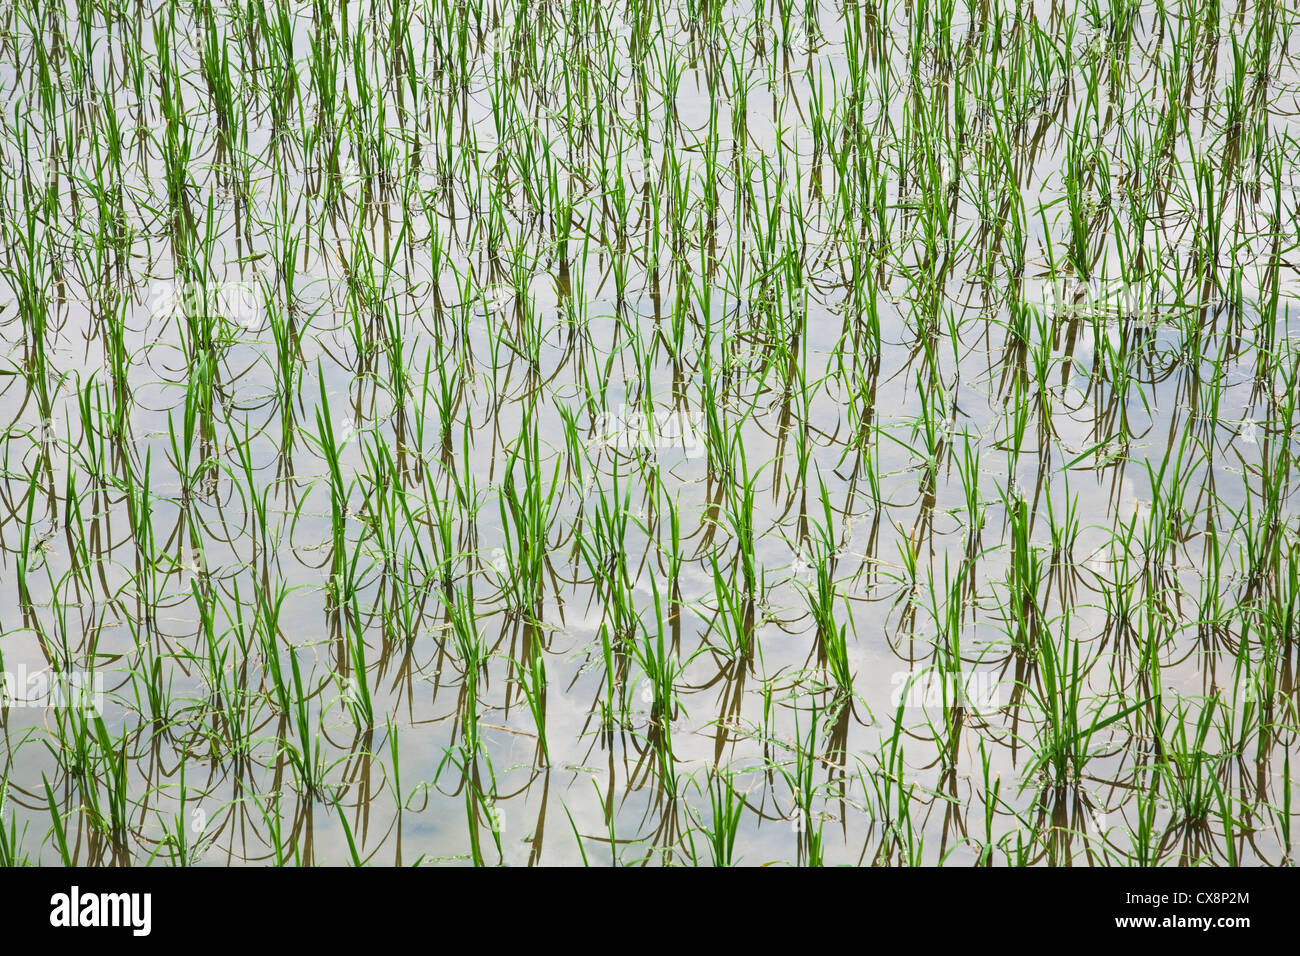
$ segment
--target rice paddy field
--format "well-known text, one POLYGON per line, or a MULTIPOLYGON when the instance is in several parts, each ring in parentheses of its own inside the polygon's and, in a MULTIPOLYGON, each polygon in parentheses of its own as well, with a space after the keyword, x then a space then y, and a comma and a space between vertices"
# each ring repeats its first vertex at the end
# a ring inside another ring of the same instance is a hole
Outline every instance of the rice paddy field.
POLYGON ((1300 80, 1294 3, 1203 0, 685 0, 377 0, 373 5, 292 0, 9 0, 0 12, 0 857, 2 865, 615 865, 1282 866, 1292 864, 1300 652, 1300 420, 1300 80))

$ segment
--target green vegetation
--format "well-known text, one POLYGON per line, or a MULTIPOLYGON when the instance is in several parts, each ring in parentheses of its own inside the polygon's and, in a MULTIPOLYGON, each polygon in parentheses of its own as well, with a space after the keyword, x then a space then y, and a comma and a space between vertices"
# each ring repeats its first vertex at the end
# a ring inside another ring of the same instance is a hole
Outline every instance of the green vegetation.
POLYGON ((0 614, 0 864, 111 864, 1290 865, 1300 660, 1300 516, 1296 504, 1300 371, 1297 65, 1293 7, 1198 0, 846 0, 842 3, 453 0, 340 5, 320 0, 15 0, 0 8, 0 614), (101 691, 94 710, 67 689, 101 691))

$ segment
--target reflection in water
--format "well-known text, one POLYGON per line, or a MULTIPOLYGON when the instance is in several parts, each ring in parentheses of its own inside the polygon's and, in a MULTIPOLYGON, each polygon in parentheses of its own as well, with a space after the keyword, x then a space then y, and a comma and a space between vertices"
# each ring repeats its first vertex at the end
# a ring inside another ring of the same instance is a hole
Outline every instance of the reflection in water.
POLYGON ((1046 0, 1026 6, 720 5, 417 6, 390 0, 369 18, 314 4, 161 6, 151 32, 122 9, 33 9, 14 19, 3 49, 3 400, 0 862, 276 864, 338 863, 1279 864, 1290 860, 1299 558, 1293 496, 1297 374, 1284 266, 1294 203, 1293 119, 1279 107, 1298 80, 1284 40, 1295 14, 1267 3, 1214 20, 1188 3, 1095 10, 1046 0), (16 674, 100 679, 95 708, 63 705, 16 674))

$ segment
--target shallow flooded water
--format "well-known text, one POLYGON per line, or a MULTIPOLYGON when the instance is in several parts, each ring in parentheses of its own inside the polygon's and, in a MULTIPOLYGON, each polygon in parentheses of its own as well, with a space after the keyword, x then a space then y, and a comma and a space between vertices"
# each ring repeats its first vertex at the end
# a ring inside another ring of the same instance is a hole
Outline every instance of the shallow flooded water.
POLYGON ((802 4, 378 3, 364 16, 323 3, 19 3, 1 14, 2 161, 0 595, 0 863, 129 864, 487 864, 1280 865, 1291 862, 1300 560, 1295 490, 1297 376, 1295 12, 1278 4, 971 2, 802 4))

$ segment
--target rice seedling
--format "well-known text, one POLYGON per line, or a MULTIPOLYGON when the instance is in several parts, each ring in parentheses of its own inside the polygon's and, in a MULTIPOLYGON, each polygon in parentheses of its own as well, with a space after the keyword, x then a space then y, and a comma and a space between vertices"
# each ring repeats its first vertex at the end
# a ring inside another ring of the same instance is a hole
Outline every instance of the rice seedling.
POLYGON ((1295 175, 1296 11, 1272 2, 977 3, 531 4, 511 0, 353 5, 148 0, 130 23, 116 6, 14 0, 0 16, 0 567, 0 863, 82 865, 390 862, 818 864, 1291 864, 1300 532, 1296 511, 1295 175))

